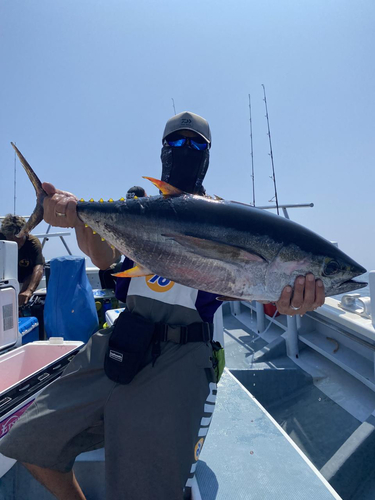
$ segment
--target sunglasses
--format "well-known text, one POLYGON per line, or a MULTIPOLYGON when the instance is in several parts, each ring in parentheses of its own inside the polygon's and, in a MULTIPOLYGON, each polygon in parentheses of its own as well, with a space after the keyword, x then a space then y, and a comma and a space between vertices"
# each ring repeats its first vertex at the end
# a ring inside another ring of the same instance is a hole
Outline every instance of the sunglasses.
POLYGON ((207 142, 202 138, 197 137, 193 139, 193 138, 177 136, 171 136, 165 140, 167 144, 171 147, 177 148, 182 147, 186 145, 191 147, 193 149, 201 151, 206 150, 209 146, 207 142))

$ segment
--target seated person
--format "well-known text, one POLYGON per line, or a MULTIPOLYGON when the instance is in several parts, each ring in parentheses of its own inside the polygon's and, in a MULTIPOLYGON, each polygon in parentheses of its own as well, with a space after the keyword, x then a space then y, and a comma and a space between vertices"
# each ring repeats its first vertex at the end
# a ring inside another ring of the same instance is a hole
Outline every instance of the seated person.
POLYGON ((38 238, 30 234, 25 235, 19 239, 17 235, 26 223, 26 220, 20 216, 9 214, 3 219, 0 232, 0 240, 6 240, 16 242, 18 246, 18 280, 20 285, 19 300, 19 307, 26 305, 29 300, 38 286, 43 275, 44 261, 41 244, 38 238))
POLYGON ((132 187, 128 189, 126 196, 127 199, 144 197, 147 196, 147 195, 144 189, 140 186, 132 186, 132 187))

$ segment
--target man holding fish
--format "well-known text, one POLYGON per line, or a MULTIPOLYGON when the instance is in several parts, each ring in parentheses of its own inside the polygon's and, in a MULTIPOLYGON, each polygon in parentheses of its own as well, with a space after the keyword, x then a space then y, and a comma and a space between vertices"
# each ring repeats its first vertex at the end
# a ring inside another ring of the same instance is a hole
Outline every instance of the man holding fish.
MULTIPOLYGON (((43 190, 44 221, 54 226, 75 228, 79 247, 99 269, 108 269, 123 252, 126 256, 118 281, 117 295, 128 306, 113 328, 97 332, 70 364, 61 378, 48 386, 0 444, 0 452, 21 461, 37 479, 60 500, 85 500, 72 470, 75 458, 79 453, 104 446, 105 434, 106 472, 106 495, 108 499, 145 500, 180 500, 190 498, 190 486, 213 413, 217 391, 213 349, 213 315, 226 296, 219 296, 203 262, 196 272, 196 279, 208 284, 201 290, 173 280, 173 272, 166 277, 144 258, 138 259, 139 246, 150 252, 158 242, 144 237, 133 245, 135 249, 127 252, 126 243, 119 244, 120 249, 104 241, 114 219, 113 213, 109 214, 101 232, 88 223, 83 207, 80 213, 78 199, 71 193, 58 190, 51 184, 43 183, 42 188, 34 180, 38 197, 43 190)), ((175 197, 195 195, 198 204, 205 193, 203 182, 209 163, 211 135, 207 121, 196 114, 185 112, 168 119, 163 136, 162 155, 162 181, 155 181, 162 193, 158 206, 164 214, 175 197)), ((278 289, 276 304, 280 313, 291 315, 303 314, 324 304, 325 288, 322 280, 308 272, 296 276, 289 284, 278 289)), ((168 239, 170 248, 184 247, 189 255, 200 253, 203 260, 212 249, 216 257, 209 262, 228 259, 233 254, 226 244, 213 249, 210 241, 187 232, 163 231, 162 237, 168 239)), ((241 261, 265 267, 263 256, 235 247, 233 255, 241 261)), ((129 199, 120 210, 133 210, 135 217, 148 210, 150 198, 129 199)), ((170 260, 182 275, 185 263, 184 259, 164 252, 159 260, 170 260)), ((266 301, 266 296, 260 292, 259 298, 266 301)), ((230 272, 222 267, 217 272, 230 272)), ((181 220, 186 212, 181 209, 181 220)))

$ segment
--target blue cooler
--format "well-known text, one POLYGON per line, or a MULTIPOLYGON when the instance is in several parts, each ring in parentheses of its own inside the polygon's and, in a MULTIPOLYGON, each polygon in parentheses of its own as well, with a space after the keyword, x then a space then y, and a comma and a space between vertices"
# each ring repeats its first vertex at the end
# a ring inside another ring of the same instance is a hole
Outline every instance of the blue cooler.
POLYGON ((30 342, 39 341, 39 323, 37 317, 22 317, 18 319, 19 327, 19 331, 22 337, 22 345, 30 342))

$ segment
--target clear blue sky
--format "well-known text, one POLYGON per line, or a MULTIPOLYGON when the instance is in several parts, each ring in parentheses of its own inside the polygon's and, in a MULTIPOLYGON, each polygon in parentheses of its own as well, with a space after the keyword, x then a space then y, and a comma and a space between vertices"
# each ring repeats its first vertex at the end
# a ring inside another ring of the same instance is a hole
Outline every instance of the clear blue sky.
MULTIPOLYGON (((226 2, 219 0, 179 2, 171 0, 147 1, 101 0, 1 0, 0 5, 0 166, 1 182, 0 215, 13 211, 13 180, 14 154, 9 141, 15 142, 41 179, 85 198, 120 198, 132 184, 141 184, 152 195, 157 190, 142 179, 142 175, 160 177, 161 135, 165 122, 173 114, 172 97, 178 112, 189 110, 202 115, 210 122, 213 139, 210 168, 205 183, 208 193, 247 203, 252 200, 248 94, 251 93, 257 204, 266 205, 273 195, 262 85, 266 87, 279 198, 280 203, 315 203, 315 208, 292 211, 293 219, 331 240, 338 241, 341 248, 369 269, 375 269, 374 193, 375 95, 375 4, 373 0, 245 0, 226 2)), ((30 215, 35 203, 34 190, 18 162, 17 167, 17 213, 30 215)), ((54 252, 65 253, 62 244, 48 242, 45 253, 48 259, 54 252)), ((35 232, 43 232, 47 225, 41 224, 35 232)), ((76 254, 75 237, 69 240, 76 254)))

